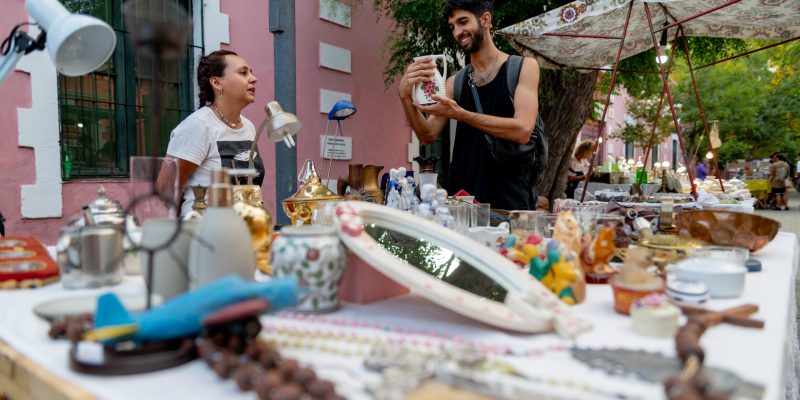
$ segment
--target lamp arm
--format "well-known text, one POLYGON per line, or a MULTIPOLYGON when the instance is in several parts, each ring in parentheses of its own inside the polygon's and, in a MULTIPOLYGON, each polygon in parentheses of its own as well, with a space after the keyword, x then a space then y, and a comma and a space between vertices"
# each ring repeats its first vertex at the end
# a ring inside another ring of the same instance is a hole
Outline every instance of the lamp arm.
MULTIPOLYGON (((257 142, 262 132, 265 128, 269 122, 269 118, 265 118, 265 119, 259 127, 252 143, 249 155, 248 164, 248 169, 254 169, 254 157, 257 146, 257 142)), ((248 176, 247 184, 252 186, 253 182, 253 176, 252 174, 248 176)))
POLYGON ((18 52, 12 49, 7 55, 0 60, 0 83, 2 83, 14 68, 20 59, 24 56, 24 52, 18 52))

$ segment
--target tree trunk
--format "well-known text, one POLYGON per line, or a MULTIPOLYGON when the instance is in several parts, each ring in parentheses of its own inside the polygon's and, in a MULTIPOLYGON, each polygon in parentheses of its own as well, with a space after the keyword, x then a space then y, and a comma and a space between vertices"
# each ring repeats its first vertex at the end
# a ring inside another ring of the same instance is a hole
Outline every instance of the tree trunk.
POLYGON ((552 96, 540 96, 540 109, 545 125, 549 142, 549 156, 547 168, 541 174, 536 188, 539 195, 545 196, 551 201, 556 198, 563 198, 566 185, 566 176, 575 143, 581 128, 586 121, 591 110, 593 95, 597 78, 599 72, 581 73, 566 71, 548 71, 543 73, 540 83, 540 93, 552 93, 552 96))

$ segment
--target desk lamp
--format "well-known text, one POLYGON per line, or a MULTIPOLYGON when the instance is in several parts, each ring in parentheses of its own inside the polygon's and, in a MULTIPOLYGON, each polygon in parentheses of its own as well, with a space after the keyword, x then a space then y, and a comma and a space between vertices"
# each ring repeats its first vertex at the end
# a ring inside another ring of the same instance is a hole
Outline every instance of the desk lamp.
MULTIPOLYGON (((269 139, 273 142, 278 142, 282 140, 289 149, 296 145, 292 137, 300 130, 302 124, 294 114, 284 111, 281 106, 277 101, 272 101, 266 104, 264 108, 267 116, 258 129, 254 139, 250 150, 248 168, 253 169, 255 152, 258 140, 263 130, 267 129, 269 139)), ((252 185, 253 175, 248 175, 248 185, 252 185)))
POLYGON ((25 0, 25 6, 27 11, 41 28, 41 32, 35 40, 19 28, 29 23, 21 23, 14 27, 9 37, 4 40, 0 51, 4 56, 0 61, 0 84, 4 80, 23 56, 37 50, 47 50, 59 73, 68 76, 80 76, 93 71, 105 63, 113 52, 117 40, 114 32, 108 24, 97 18, 82 14, 71 14, 58 0, 25 0))
MULTIPOLYGON (((357 108, 352 102, 343 99, 336 102, 328 114, 328 122, 326 123, 326 127, 321 154, 322 159, 320 165, 324 162, 324 153, 328 140, 328 134, 330 121, 335 120, 337 123, 337 131, 335 135, 343 136, 343 131, 341 125, 341 121, 348 118, 357 112, 357 108)), ((333 159, 331 156, 329 163, 326 180, 330 180, 330 173, 333 159)))

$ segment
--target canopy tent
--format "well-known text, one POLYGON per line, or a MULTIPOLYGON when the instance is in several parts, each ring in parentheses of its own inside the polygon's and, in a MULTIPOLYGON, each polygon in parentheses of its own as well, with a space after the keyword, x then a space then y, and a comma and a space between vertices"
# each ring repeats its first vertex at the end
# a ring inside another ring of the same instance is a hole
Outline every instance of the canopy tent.
MULTIPOLYGON (((499 32, 523 55, 535 57, 545 68, 602 69, 606 65, 614 63, 610 87, 600 121, 592 158, 586 178, 587 187, 594 164, 594 159, 603 135, 606 116, 616 80, 620 60, 655 47, 657 57, 662 56, 655 34, 660 33, 663 41, 680 36, 705 132, 709 128, 697 87, 686 36, 699 36, 748 39, 784 39, 781 43, 774 44, 742 54, 748 54, 800 38, 800 0, 580 0, 503 29, 499 32)), ((669 64, 656 63, 664 84, 648 146, 645 152, 645 167, 664 99, 668 100, 685 165, 690 166, 668 82, 668 75, 675 57, 669 57, 669 64)), ((718 169, 717 178, 723 192, 724 186, 718 169)), ((693 182, 692 168, 688 168, 689 180, 693 182)), ((697 198, 696 187, 692 185, 692 194, 697 198)), ((711 152, 716 159, 716 151, 712 145, 711 152)), ((735 56, 705 66, 739 57, 735 56)), ((672 46, 673 55, 677 46, 672 46)))
MULTIPOLYGON (((624 45, 620 59, 635 55, 653 47, 649 28, 644 9, 644 2, 648 4, 657 33, 666 19, 670 25, 668 37, 673 38, 680 25, 686 36, 694 36, 749 39, 790 39, 800 36, 800 1, 796 0, 636 0, 634 4, 624 45)), ((543 68, 597 68, 615 63, 616 55, 628 12, 629 0, 584 0, 571 3, 503 29, 497 33, 504 37, 522 54, 536 58, 543 68)))

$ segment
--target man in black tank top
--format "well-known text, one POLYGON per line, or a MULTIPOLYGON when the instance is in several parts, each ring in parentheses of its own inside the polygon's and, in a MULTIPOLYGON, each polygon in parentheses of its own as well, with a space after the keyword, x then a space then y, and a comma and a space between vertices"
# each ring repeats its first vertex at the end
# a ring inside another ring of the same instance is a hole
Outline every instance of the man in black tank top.
POLYGON ((412 102, 412 90, 416 83, 430 81, 436 66, 431 58, 420 59, 409 66, 399 84, 398 91, 407 120, 422 144, 430 144, 445 129, 450 119, 458 121, 449 175, 445 182, 445 188, 451 195, 462 188, 475 196, 477 200, 491 204, 492 208, 505 209, 531 209, 534 203, 528 166, 505 163, 492 157, 484 134, 489 134, 499 139, 521 144, 528 143, 538 116, 538 91, 539 69, 537 62, 531 58, 523 59, 516 88, 508 88, 507 81, 508 67, 509 55, 498 50, 492 40, 490 31, 493 16, 492 3, 486 0, 449 0, 444 7, 444 16, 461 50, 470 55, 473 73, 464 75, 462 82, 456 82, 453 76, 446 81, 446 96, 432 96, 439 104, 424 106, 412 102), (482 112, 478 112, 469 79, 474 81, 482 112), (461 85, 459 101, 454 100, 455 85, 461 85))

